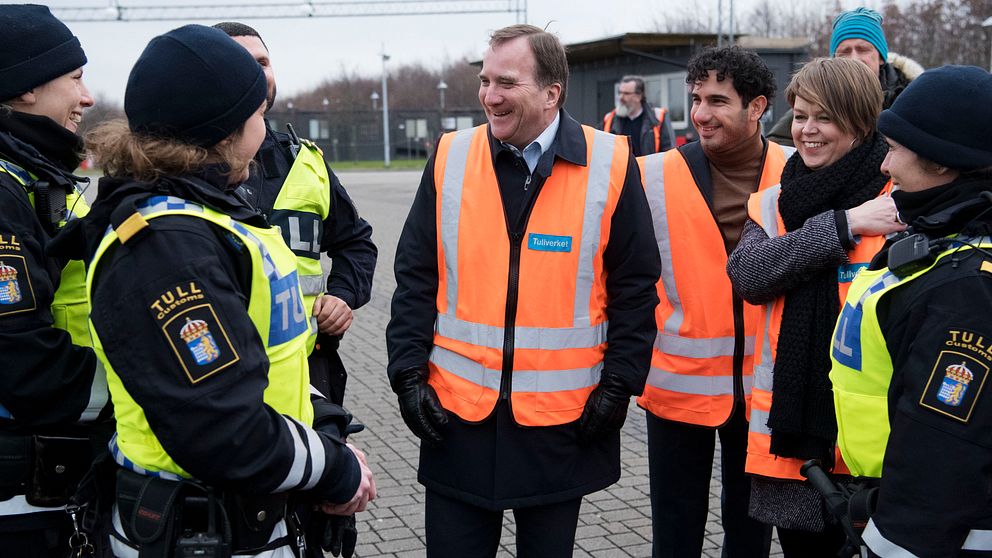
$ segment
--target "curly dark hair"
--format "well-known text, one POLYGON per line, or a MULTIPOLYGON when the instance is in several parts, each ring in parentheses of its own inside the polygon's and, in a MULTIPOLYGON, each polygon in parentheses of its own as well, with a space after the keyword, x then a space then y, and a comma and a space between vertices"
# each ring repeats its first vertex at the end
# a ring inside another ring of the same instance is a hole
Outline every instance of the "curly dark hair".
POLYGON ((744 106, 748 105, 752 100, 762 95, 769 101, 766 109, 771 106, 776 90, 776 84, 774 76, 762 59, 755 52, 736 46, 719 48, 707 48, 690 59, 688 63, 686 83, 690 85, 708 79, 709 71, 716 71, 718 81, 723 81, 729 77, 736 92, 741 96, 744 106))

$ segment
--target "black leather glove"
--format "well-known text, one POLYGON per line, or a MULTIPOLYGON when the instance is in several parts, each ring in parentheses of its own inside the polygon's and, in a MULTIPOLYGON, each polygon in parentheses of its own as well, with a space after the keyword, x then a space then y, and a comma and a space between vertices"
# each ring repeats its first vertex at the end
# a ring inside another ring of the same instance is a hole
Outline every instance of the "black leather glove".
POLYGON ((396 373, 392 383, 393 390, 397 394, 402 418, 409 428, 417 437, 431 445, 438 445, 443 441, 437 430, 438 427, 447 423, 448 418, 438 399, 436 392, 427 382, 428 371, 424 368, 411 368, 396 373))
POLYGON ((328 516, 326 526, 320 544, 323 550, 329 552, 335 557, 352 558, 356 546, 358 534, 355 515, 347 516, 328 516))
POLYGON ((615 380, 604 374, 598 386, 593 390, 588 399, 582 414, 579 419, 578 424, 580 441, 590 442, 610 433, 618 431, 624 425, 631 394, 615 380))

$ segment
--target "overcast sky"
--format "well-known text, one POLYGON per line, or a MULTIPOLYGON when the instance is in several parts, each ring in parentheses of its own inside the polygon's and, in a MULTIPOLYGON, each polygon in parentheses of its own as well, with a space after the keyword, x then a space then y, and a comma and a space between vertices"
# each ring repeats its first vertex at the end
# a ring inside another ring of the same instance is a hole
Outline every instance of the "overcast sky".
MULTIPOLYGON (((248 19, 242 20, 257 29, 269 47, 281 96, 308 89, 347 70, 370 76, 382 75, 380 54, 383 43, 391 63, 420 62, 436 67, 446 58, 456 59, 464 55, 481 58, 490 31, 516 22, 516 14, 507 12, 487 14, 276 19, 248 19)), ((652 31, 667 7, 686 6, 682 0, 528 0, 528 23, 543 26, 547 24, 566 43, 586 41, 627 32, 652 31)), ((92 93, 121 102, 129 69, 152 37, 186 23, 214 24, 217 20, 185 21, 170 20, 145 22, 67 22, 79 38, 89 58, 84 78, 92 93)), ((120 5, 219 4, 251 4, 260 0, 180 0, 120 0, 120 5)), ((107 0, 63 0, 47 4, 55 8, 99 5, 107 0)), ((717 0, 692 0, 714 13, 717 0)), ((736 0, 738 17, 753 0, 736 0)), ((366 0, 366 5, 373 5, 378 0, 366 0)), ((516 4, 516 0, 505 0, 506 5, 516 4)))

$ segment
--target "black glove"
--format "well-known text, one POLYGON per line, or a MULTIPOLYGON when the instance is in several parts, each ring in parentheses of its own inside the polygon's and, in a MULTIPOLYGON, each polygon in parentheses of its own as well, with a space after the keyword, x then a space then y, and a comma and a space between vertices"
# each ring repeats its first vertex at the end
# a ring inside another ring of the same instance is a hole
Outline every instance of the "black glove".
POLYGON ((590 442, 603 436, 620 430, 624 423, 629 405, 630 395, 626 389, 617 382, 604 374, 598 386, 593 390, 588 399, 582 414, 579 419, 578 424, 580 441, 590 442))
POLYGON ((397 394, 402 418, 409 428, 417 437, 431 445, 440 445, 442 438, 436 428, 447 423, 448 418, 438 399, 436 392, 427 382, 428 371, 423 368, 411 368, 396 373, 392 383, 393 390, 397 394))
POLYGON ((358 534, 355 515, 347 516, 328 516, 326 525, 320 545, 323 550, 329 552, 335 557, 352 558, 356 546, 358 534))

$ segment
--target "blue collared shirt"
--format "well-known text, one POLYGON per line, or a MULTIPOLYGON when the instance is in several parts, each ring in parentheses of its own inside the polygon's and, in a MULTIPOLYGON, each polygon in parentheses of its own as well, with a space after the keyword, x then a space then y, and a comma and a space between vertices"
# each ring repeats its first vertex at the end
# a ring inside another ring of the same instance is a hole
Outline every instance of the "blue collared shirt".
POLYGON ((532 175, 541 157, 552 145, 557 134, 560 122, 560 112, 557 112, 555 117, 551 124, 533 141, 523 150, 522 155, 518 148, 509 144, 504 143, 505 146, 519 156, 522 156, 532 175))

